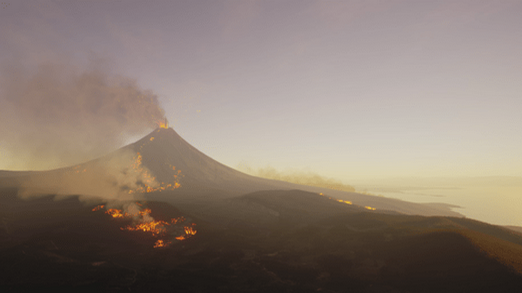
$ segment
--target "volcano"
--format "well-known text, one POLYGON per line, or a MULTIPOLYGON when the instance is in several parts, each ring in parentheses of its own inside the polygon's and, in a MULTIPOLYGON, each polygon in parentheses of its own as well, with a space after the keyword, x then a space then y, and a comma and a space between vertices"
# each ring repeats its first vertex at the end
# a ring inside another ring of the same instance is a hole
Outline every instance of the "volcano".
MULTIPOLYGON (((201 152, 187 142, 171 128, 160 127, 138 141, 122 148, 104 157, 72 167, 52 171, 27 173, 13 172, 4 173, 4 183, 6 178, 15 182, 22 182, 30 178, 40 178, 37 182, 52 182, 56 174, 71 174, 100 169, 100 165, 114 165, 111 161, 130 153, 135 159, 139 156, 140 164, 150 170, 150 177, 160 184, 179 184, 179 188, 166 188, 160 192, 149 192, 145 194, 145 199, 168 202, 178 205, 201 203, 210 203, 254 192, 277 190, 300 190, 309 192, 325 194, 336 199, 349 201, 355 205, 372 207, 380 211, 390 211, 405 214, 432 216, 462 216, 458 213, 450 210, 450 206, 442 204, 419 204, 375 196, 329 189, 255 177, 238 171, 220 163, 201 152)), ((87 181, 94 180, 87 175, 84 182, 79 179, 76 185, 89 186, 99 184, 99 178, 91 184, 87 181)), ((66 190, 62 193, 81 193, 83 190, 66 190)), ((57 182, 58 187, 63 183, 57 182)), ((54 193, 51 189, 48 193, 54 193)))
POLYGON ((230 197, 246 193, 266 189, 288 189, 292 188, 288 183, 267 180, 245 174, 224 165, 207 156, 188 143, 171 128, 165 129, 159 128, 140 140, 124 148, 129 148, 143 156, 143 163, 156 177, 158 181, 166 182, 179 175, 181 187, 172 192, 179 194, 189 194, 196 197, 207 195, 230 197))
POLYGON ((361 206, 370 206, 380 210, 393 211, 405 214, 415 214, 429 216, 462 216, 452 211, 449 206, 411 203, 398 200, 356 193, 304 185, 295 184, 286 182, 255 177, 238 171, 220 163, 201 152, 187 142, 171 128, 165 129, 159 128, 140 140, 124 148, 141 153, 143 164, 149 168, 159 181, 167 182, 180 171, 180 188, 170 191, 148 196, 152 199, 177 203, 181 201, 208 200, 214 200, 222 198, 231 198, 239 195, 266 190, 301 190, 310 192, 327 194, 338 199, 346 200, 361 206), (175 166, 174 170, 169 166, 175 166))
POLYGON ((264 179, 245 174, 223 165, 194 148, 170 128, 161 127, 138 141, 101 158, 71 167, 41 172, 0 172, 0 292, 334 292, 517 292, 522 286, 522 234, 500 227, 464 218, 443 206, 415 204, 386 198, 264 179))

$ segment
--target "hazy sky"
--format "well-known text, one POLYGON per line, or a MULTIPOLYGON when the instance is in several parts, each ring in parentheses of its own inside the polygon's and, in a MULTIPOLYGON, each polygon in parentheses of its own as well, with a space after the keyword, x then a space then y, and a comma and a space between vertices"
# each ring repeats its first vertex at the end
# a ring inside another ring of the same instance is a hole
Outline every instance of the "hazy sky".
MULTIPOLYGON (((175 130, 194 146, 220 162, 233 167, 243 164, 256 168, 270 166, 280 170, 308 170, 347 182, 360 178, 414 176, 484 176, 499 175, 522 176, 522 1, 245 1, 21 1, 3 0, 0 8, 0 62, 4 68, 23 68, 29 75, 44 62, 85 71, 95 63, 107 75, 132 77, 140 87, 155 94, 175 130)), ((26 160, 13 144, 0 137, 0 169, 16 169, 16 162, 26 160)), ((14 117, 3 118, 3 129, 25 122, 14 117)), ((47 129, 41 120, 33 129, 47 129)))

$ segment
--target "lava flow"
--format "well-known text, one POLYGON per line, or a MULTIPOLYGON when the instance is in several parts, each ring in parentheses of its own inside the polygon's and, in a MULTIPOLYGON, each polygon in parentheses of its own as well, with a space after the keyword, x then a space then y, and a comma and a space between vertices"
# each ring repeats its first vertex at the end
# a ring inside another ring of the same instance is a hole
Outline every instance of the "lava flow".
MULTIPOLYGON (((173 227, 177 224, 185 221, 186 219, 182 216, 175 218, 171 218, 170 222, 161 220, 155 220, 150 216, 151 210, 147 208, 143 208, 133 213, 123 211, 123 210, 111 208, 104 212, 114 218, 132 218, 136 224, 134 224, 119 228, 122 230, 127 231, 140 231, 150 233, 155 237, 165 237, 169 234, 168 226, 173 227)), ((183 234, 174 238, 178 240, 184 240, 195 235, 198 231, 194 229, 195 223, 192 223, 188 226, 183 226, 183 234)), ((158 239, 154 245, 154 248, 166 247, 173 242, 163 239, 158 239)), ((92 209, 92 211, 98 211, 105 208, 105 205, 100 205, 92 209)), ((173 232, 179 231, 178 227, 173 229, 169 229, 173 232)), ((143 206, 137 202, 135 206, 143 206)))

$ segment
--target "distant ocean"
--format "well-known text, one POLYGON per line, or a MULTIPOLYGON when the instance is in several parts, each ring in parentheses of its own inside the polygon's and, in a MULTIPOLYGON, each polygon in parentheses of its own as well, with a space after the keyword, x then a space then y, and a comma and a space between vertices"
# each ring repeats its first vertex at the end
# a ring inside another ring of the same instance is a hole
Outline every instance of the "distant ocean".
POLYGON ((517 182, 513 183, 491 182, 466 182, 460 183, 453 181, 444 183, 438 182, 432 182, 431 184, 415 182, 408 184, 404 184, 407 182, 388 182, 376 184, 357 184, 353 185, 357 192, 365 192, 376 195, 418 203, 444 203, 460 207, 451 209, 462 214, 469 218, 497 225, 507 225, 522 226, 522 185, 517 182))

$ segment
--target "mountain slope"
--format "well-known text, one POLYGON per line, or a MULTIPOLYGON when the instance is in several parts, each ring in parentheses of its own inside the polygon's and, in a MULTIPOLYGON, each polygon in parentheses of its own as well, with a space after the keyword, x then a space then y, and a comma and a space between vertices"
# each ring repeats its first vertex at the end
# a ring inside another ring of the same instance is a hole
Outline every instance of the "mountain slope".
MULTIPOLYGON (((170 246, 155 248, 159 237, 149 231, 128 229, 143 222, 138 219, 118 218, 109 212, 109 203, 104 211, 98 209, 98 203, 80 202, 79 196, 56 201, 52 195, 25 201, 18 196, 18 187, 0 188, 0 292, 168 292, 437 292, 516 292, 522 285, 522 235, 503 228, 463 218, 411 216, 385 210, 416 213, 437 213, 421 205, 359 194, 339 192, 252 177, 222 165, 192 147, 171 129, 158 129, 139 141, 99 159, 68 168, 19 176, 3 174, 7 181, 29 182, 43 184, 47 180, 63 179, 72 181, 56 181, 52 187, 79 185, 90 193, 113 186, 118 175, 139 180, 133 188, 143 187, 154 175, 159 184, 180 183, 179 187, 145 193, 146 201, 137 201, 129 182, 123 180, 123 196, 119 205, 134 205, 150 209, 149 214, 157 221, 169 221, 161 237, 170 246), (198 228, 194 237, 179 239, 179 233, 188 233, 185 226, 198 228), (337 201, 342 196, 360 205, 337 201), (365 205, 379 208, 375 210, 366 209, 365 205)), ((77 189, 62 187, 59 191, 63 194, 77 189)))
POLYGON ((150 191, 159 191, 158 185, 166 190, 147 193, 146 198, 178 204, 184 203, 189 204, 202 203, 264 190, 290 190, 297 189, 317 193, 324 193, 332 197, 353 202, 356 205, 373 207, 381 211, 387 210, 407 214, 450 216, 462 216, 458 213, 451 211, 449 207, 439 205, 417 204, 393 199, 328 189, 254 177, 235 170, 218 162, 199 151, 183 139, 171 128, 158 128, 138 141, 98 159, 71 167, 48 171, 32 172, 2 172, 0 179, 0 186, 22 186, 22 193, 38 192, 42 194, 83 194, 121 200, 130 199, 142 191, 147 190, 145 181, 155 178, 156 184, 150 191), (128 189, 134 191, 134 196, 126 198, 125 194, 114 195, 128 189), (179 188, 163 188, 169 184, 174 187, 179 183, 179 188), (134 182, 129 182, 130 174, 134 176, 134 182))
POLYGON ((148 196, 155 200, 165 200, 176 203, 180 198, 190 195, 190 200, 194 200, 194 196, 204 196, 205 200, 212 198, 228 198, 239 195, 264 190, 290 190, 297 189, 317 193, 324 193, 337 198, 351 201, 357 205, 374 207, 379 210, 388 210, 408 214, 452 216, 461 216, 460 214, 452 211, 448 207, 434 206, 406 202, 398 200, 350 192, 341 191, 311 186, 301 185, 251 176, 238 171, 224 165, 207 156, 188 143, 171 128, 167 129, 158 129, 128 147, 142 155, 144 164, 157 176, 158 180, 166 182, 180 171, 181 176, 179 180, 181 187, 172 191, 148 196), (174 171, 171 166, 175 167, 174 171))
MULTIPOLYGON (((259 192, 230 199, 247 208, 245 215, 219 225, 214 221, 205 221, 165 203, 150 202, 142 203, 153 210, 156 218, 169 218, 183 215, 197 222, 198 232, 194 237, 181 241, 173 239, 170 246, 163 248, 152 248, 155 238, 149 233, 122 229, 128 222, 99 211, 93 211, 95 205, 86 206, 75 198, 55 202, 50 196, 30 201, 19 200, 14 190, 0 190, 1 198, 5 201, 0 206, 0 273, 0 292, 277 292, 517 292, 522 285, 522 276, 516 264, 520 263, 521 254, 513 255, 510 263, 497 254, 512 248, 521 250, 522 237, 510 235, 493 226, 464 219, 381 214, 369 211, 357 211, 357 207, 338 203, 338 208, 330 212, 328 199, 321 196, 319 204, 313 194, 300 191, 259 192), (320 207, 316 210, 295 201, 303 199, 320 207), (267 218, 262 215, 275 214, 276 221, 258 221, 267 218), (261 211, 256 216, 252 211, 261 211)), ((234 218, 244 210, 230 209, 222 216, 234 218)))

